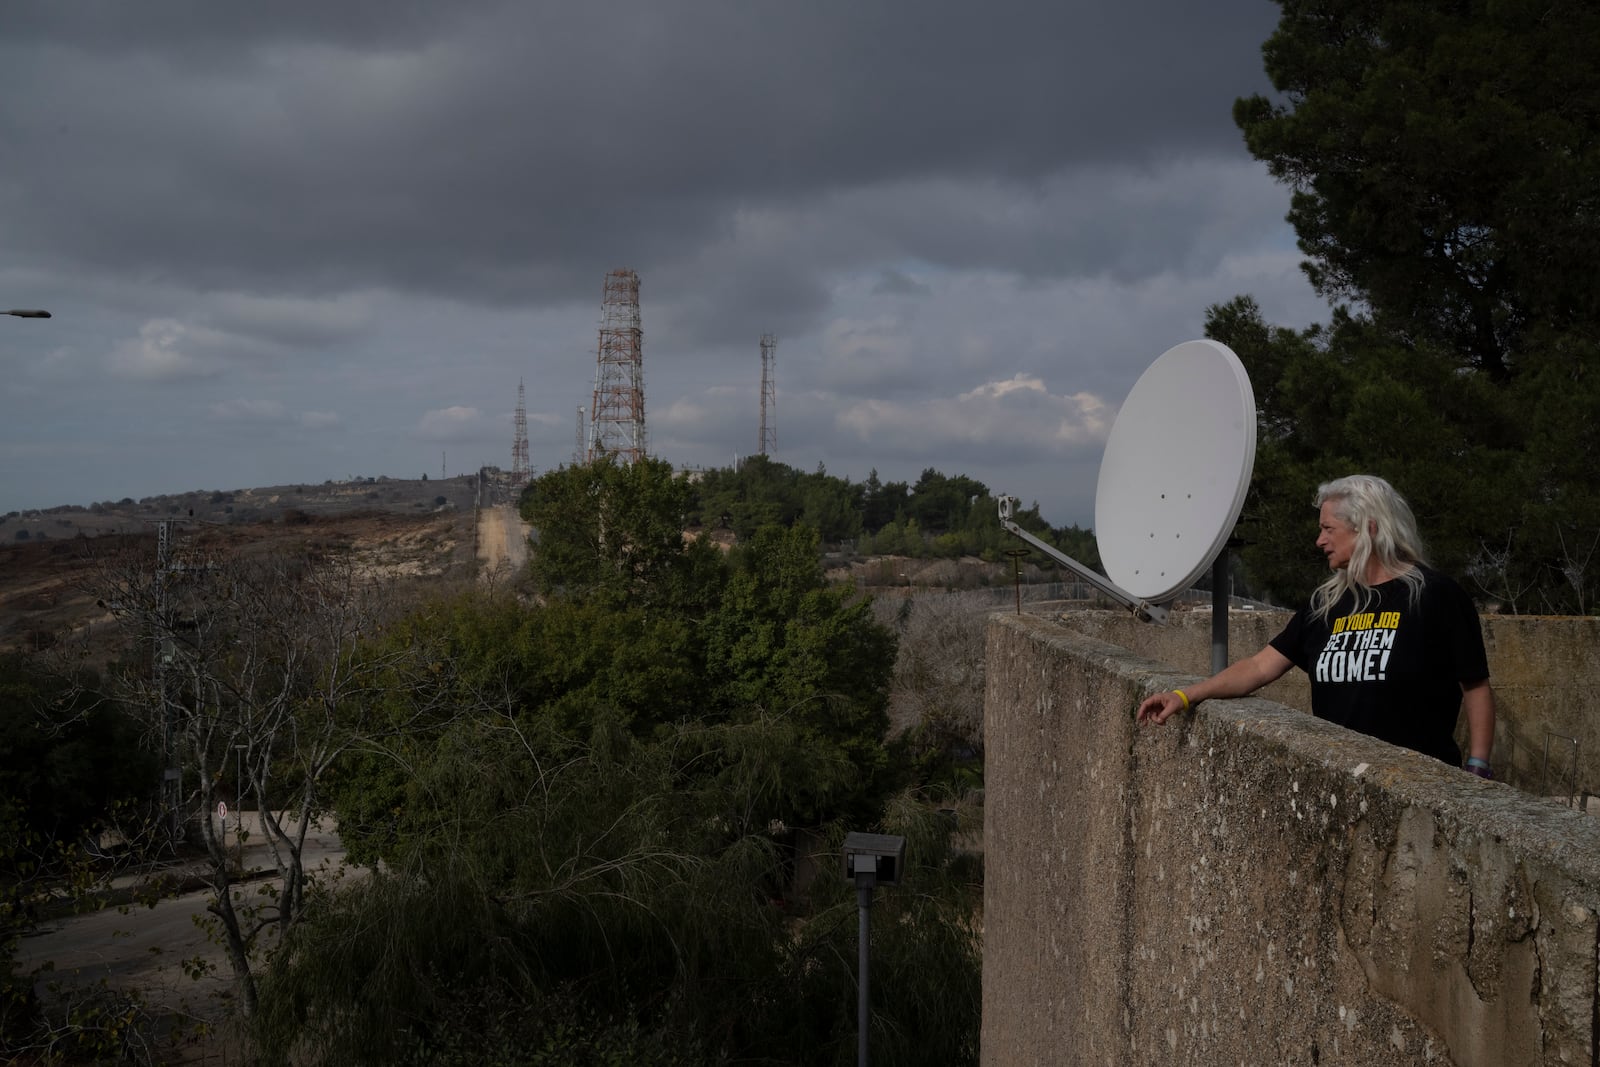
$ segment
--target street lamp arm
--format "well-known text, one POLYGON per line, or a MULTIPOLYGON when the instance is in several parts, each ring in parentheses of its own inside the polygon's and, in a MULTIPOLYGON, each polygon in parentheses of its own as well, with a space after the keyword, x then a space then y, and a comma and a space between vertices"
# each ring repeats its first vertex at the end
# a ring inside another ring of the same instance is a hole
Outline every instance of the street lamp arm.
POLYGON ((48 310, 34 309, 13 309, 3 312, 3 314, 23 318, 36 318, 45 319, 53 317, 48 310))

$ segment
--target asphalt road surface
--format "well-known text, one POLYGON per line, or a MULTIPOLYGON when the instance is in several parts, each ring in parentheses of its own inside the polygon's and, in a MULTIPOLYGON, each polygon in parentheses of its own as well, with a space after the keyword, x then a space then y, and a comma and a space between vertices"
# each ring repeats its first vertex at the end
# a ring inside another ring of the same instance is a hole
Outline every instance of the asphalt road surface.
MULTIPOLYGON (((208 889, 159 900, 153 908, 137 905, 118 907, 47 923, 19 944, 19 962, 23 971, 52 964, 52 969, 39 973, 35 981, 42 995, 50 996, 53 982, 68 988, 90 986, 104 979, 110 987, 138 992, 150 1008, 214 1018, 224 1014, 233 989, 232 972, 222 946, 209 939, 201 923, 211 917, 205 908, 213 896, 208 889), (184 961, 197 958, 206 961, 206 973, 196 981, 185 973, 184 961)), ((314 827, 306 838, 304 869, 324 879, 348 879, 359 875, 343 866, 344 850, 330 827, 314 827)), ((255 812, 245 812, 245 826, 252 830, 244 854, 245 868, 275 869, 262 835, 254 830, 255 812)), ((271 875, 238 884, 231 890, 237 907, 266 897, 258 896, 264 888, 282 883, 271 875)), ((236 814, 228 815, 230 848, 237 832, 236 814)))

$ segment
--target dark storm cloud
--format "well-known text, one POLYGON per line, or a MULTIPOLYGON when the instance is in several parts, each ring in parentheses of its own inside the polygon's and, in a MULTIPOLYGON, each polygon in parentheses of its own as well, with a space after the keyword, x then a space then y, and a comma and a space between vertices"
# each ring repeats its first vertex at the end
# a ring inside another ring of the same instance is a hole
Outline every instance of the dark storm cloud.
MULTIPOLYGON (((15 103, 0 113, 0 133, 15 164, 0 179, 5 241, 13 255, 44 264, 208 289, 233 288, 305 294, 375 286, 489 302, 592 300, 595 277, 622 263, 656 276, 664 297, 699 284, 691 270, 753 209, 796 215, 838 191, 982 176, 996 196, 1021 195, 1069 165, 1149 164, 1154 153, 1238 152, 1227 103, 1260 83, 1257 47, 1271 23, 1267 4, 1224 4, 623 4, 184 4, 12 6, 0 55, 0 93, 15 103), (75 64, 70 82, 51 75, 66 61, 75 64)), ((939 263, 995 262, 1027 272, 1050 269, 1036 250, 999 248, 988 216, 939 211, 938 195, 905 202, 884 227, 923 232, 926 258, 939 263)), ((724 284, 772 314, 814 312, 819 299, 804 260, 724 284)))
POLYGON ((446 442, 452 467, 508 462, 516 381, 526 379, 530 448, 540 469, 571 454, 576 406, 591 403, 603 275, 617 266, 640 271, 651 448, 677 464, 727 463, 756 446, 760 335, 777 333, 779 459, 802 468, 912 478, 930 465, 1045 497, 1053 519, 1079 518, 1104 428, 1138 371, 1169 344, 1199 334, 1206 305, 1249 291, 1299 323, 1309 298, 1283 218, 1288 198, 1246 154, 1229 117, 1232 98, 1264 87, 1259 50, 1278 12, 1267 0, 972 3, 440 2, 294 0, 268 5, 158 1, 10 2, 0 37, 0 289, 9 304, 52 307, 57 318, 0 329, 9 372, 0 385, 0 486, 15 503, 97 498, 198 484, 246 485, 437 468, 446 442))

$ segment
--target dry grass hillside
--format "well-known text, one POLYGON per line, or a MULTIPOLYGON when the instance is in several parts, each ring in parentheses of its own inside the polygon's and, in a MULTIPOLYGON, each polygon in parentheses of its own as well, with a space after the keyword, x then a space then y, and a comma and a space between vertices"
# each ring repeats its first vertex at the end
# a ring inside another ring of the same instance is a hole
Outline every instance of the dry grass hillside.
POLYGON ((98 605, 98 573, 132 559, 153 567, 157 555, 157 521, 172 518, 172 559, 180 563, 286 550, 348 555, 364 572, 405 582, 445 582, 469 579, 475 572, 474 483, 470 477, 423 481, 385 480, 193 493, 8 514, 0 522, 0 651, 39 648, 69 640, 85 640, 97 646, 113 637, 110 615, 98 605))

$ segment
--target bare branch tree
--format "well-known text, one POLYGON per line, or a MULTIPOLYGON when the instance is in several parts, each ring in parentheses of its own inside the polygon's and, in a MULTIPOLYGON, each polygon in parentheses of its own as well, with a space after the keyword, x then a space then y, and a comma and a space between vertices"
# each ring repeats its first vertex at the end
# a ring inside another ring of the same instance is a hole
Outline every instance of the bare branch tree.
POLYGON ((1581 615, 1588 614, 1591 601, 1588 595, 1588 577, 1590 564, 1600 543, 1600 530, 1597 530, 1588 547, 1581 555, 1568 546, 1565 531, 1558 525, 1556 530, 1561 550, 1560 574, 1572 590, 1575 600, 1575 613, 1581 615))
POLYGON ((1485 595, 1501 602, 1511 615, 1521 614, 1518 602, 1536 584, 1530 579, 1519 584, 1512 577, 1514 569, 1516 529, 1507 530, 1505 546, 1491 549, 1486 542, 1480 541, 1480 549, 1469 564, 1468 571, 1474 582, 1485 595))
POLYGON ((120 677, 122 693, 162 738, 169 766, 184 786, 174 791, 179 824, 193 828, 204 851, 218 935, 237 981, 240 1003, 248 1015, 256 1009, 256 987, 252 964, 263 929, 283 935, 307 908, 309 879, 303 860, 308 833, 325 809, 323 792, 329 771, 342 754, 380 728, 373 716, 383 692, 406 673, 410 650, 372 653, 362 643, 382 626, 388 599, 384 585, 360 577, 349 561, 280 554, 173 568, 126 560, 103 571, 104 601, 140 649, 152 650, 155 669, 132 668, 120 677), (269 899, 244 906, 230 891, 239 876, 225 848, 225 832, 209 817, 220 801, 246 799, 254 800, 280 882, 269 899), (244 780, 226 784, 237 767, 244 780))

